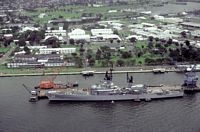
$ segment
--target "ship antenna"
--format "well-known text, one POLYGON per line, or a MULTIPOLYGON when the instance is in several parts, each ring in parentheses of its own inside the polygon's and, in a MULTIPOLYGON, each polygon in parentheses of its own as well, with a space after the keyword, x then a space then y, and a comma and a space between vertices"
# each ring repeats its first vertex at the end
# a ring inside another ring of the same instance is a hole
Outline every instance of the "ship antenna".
POLYGON ((132 86, 133 82, 133 76, 130 76, 130 78, 127 71, 127 79, 128 87, 130 88, 132 86))
POLYGON ((129 83, 129 76, 127 71, 127 83, 129 83))

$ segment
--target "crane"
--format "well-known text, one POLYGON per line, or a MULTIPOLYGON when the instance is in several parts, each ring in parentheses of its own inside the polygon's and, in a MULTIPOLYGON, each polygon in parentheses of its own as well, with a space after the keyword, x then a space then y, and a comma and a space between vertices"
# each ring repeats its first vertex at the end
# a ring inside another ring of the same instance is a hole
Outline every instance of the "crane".
MULTIPOLYGON (((41 89, 48 89, 57 88, 57 84, 54 83, 54 81, 59 73, 61 72, 62 68, 59 67, 54 70, 55 75, 51 78, 50 79, 48 78, 41 81, 40 82, 38 87, 41 89)), ((67 62, 64 62, 61 66, 61 67, 66 66, 67 62)))

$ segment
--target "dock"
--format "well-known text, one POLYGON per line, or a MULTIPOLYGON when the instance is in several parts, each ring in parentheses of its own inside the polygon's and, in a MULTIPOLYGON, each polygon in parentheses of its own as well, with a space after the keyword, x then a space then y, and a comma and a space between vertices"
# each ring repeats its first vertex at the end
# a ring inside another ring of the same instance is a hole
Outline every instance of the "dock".
MULTIPOLYGON (((113 74, 117 74, 130 73, 153 73, 154 70, 152 70, 156 68, 152 67, 136 67, 138 68, 132 67, 125 67, 123 68, 113 68, 113 74)), ((43 72, 39 73, 0 73, 0 77, 12 77, 29 76, 44 76, 44 74, 43 72)), ((59 74, 55 73, 51 72, 53 73, 45 73, 45 75, 51 76, 56 75, 83 75, 82 71, 79 71, 75 72, 60 72, 59 74)), ((94 68, 92 73, 95 74, 105 74, 108 69, 109 68, 94 68)), ((165 73, 170 72, 178 72, 179 70, 173 67, 164 67, 165 69, 165 73)))

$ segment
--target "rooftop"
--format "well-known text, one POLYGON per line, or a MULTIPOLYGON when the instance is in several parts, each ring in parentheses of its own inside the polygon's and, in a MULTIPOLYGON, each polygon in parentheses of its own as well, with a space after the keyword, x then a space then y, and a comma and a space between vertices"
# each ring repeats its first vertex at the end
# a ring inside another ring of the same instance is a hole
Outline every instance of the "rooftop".
POLYGON ((190 26, 196 27, 200 28, 200 23, 188 22, 185 22, 181 23, 181 25, 190 26))

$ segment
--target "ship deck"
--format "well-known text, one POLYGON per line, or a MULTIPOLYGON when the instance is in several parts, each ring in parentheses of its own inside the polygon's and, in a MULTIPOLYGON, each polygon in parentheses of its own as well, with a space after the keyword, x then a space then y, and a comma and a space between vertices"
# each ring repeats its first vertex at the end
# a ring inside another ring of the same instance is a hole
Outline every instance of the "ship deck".
POLYGON ((67 88, 63 89, 50 89, 48 90, 40 89, 40 92, 38 94, 38 98, 43 99, 43 98, 47 98, 46 93, 49 91, 63 92, 68 93, 73 93, 77 92, 75 93, 81 92, 87 94, 88 94, 88 89, 80 88, 67 88))
MULTIPOLYGON (((83 93, 88 94, 89 90, 90 89, 78 88, 69 88, 65 89, 50 89, 57 92, 73 93, 77 92, 75 93, 81 92, 81 93, 85 92, 83 93)), ((148 89, 151 90, 159 89, 168 90, 181 90, 182 88, 181 86, 177 85, 172 86, 168 86, 162 85, 164 86, 148 86, 148 89)), ((42 99, 43 98, 47 98, 46 93, 50 90, 46 90, 40 89, 40 92, 38 94, 38 98, 42 99)), ((197 89, 200 91, 200 88, 197 89)))

